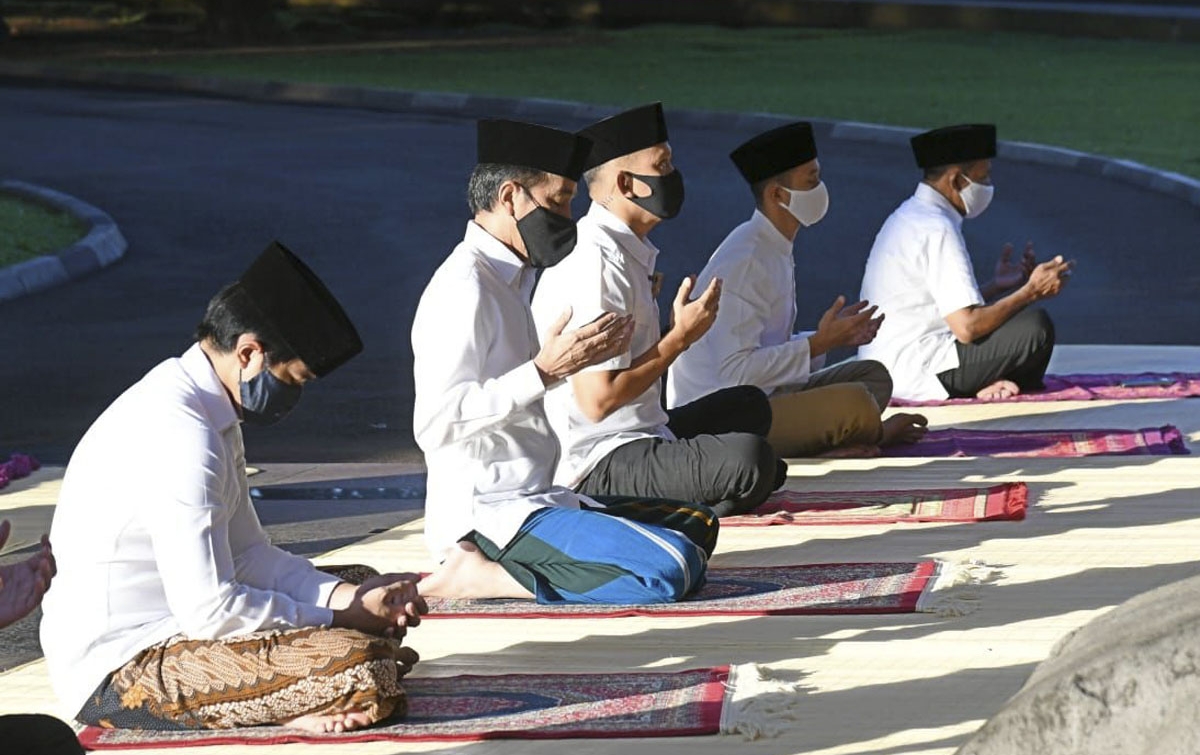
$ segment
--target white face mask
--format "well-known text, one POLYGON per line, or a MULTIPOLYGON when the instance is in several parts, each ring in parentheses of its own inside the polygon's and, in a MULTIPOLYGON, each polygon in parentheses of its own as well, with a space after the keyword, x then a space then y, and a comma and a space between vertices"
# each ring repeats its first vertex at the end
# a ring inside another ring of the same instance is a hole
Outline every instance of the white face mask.
POLYGON ((972 182, 964 173, 963 178, 968 181, 968 185, 959 192, 964 205, 966 218, 971 219, 976 218, 984 212, 992 201, 995 189, 993 185, 972 182))
POLYGON ((789 202, 779 204, 783 207, 805 227, 814 225, 824 217, 828 209, 829 203, 829 195, 824 183, 820 182, 817 186, 809 190, 788 189, 784 187, 789 193, 789 202))

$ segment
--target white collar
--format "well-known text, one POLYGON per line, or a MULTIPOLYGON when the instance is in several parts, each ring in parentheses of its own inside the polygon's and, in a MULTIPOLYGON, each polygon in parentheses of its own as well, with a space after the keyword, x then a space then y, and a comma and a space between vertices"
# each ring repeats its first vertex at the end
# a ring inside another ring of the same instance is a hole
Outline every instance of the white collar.
POLYGON ((791 257, 794 249, 793 241, 786 238, 765 214, 756 208, 749 221, 751 227, 762 242, 760 246, 773 250, 782 255, 791 257))
POLYGON ((525 284, 525 272, 530 269, 517 254, 505 244, 494 237, 472 219, 467 225, 464 240, 480 252, 488 264, 506 284, 514 288, 520 288, 525 284))
POLYGON ((586 217, 615 241, 624 253, 632 257, 648 271, 653 272, 656 258, 659 251, 651 242, 640 238, 622 221, 606 208, 597 202, 592 202, 586 217))
POLYGON ((198 343, 194 343, 180 358, 183 370, 200 390, 200 400, 206 415, 214 428, 221 434, 238 421, 238 416, 232 401, 209 359, 198 343))
POLYGON ((948 199, 927 183, 920 182, 914 194, 914 198, 923 203, 931 206, 939 210, 954 222, 956 228, 962 229, 963 216, 948 199))

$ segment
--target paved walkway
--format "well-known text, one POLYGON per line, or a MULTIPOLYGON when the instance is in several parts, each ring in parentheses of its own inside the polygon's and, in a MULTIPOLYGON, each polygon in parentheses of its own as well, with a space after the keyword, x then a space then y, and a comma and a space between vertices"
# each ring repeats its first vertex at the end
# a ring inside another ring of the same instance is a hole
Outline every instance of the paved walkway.
MULTIPOLYGON (((124 261, 96 275, 4 306, 0 342, 0 449, 31 451, 50 461, 65 462, 78 437, 111 400, 159 360, 183 350, 208 298, 272 238, 279 237, 308 259, 345 302, 363 334, 367 352, 312 388, 284 426, 248 433, 248 446, 258 459, 314 462, 416 460, 411 437, 412 384, 409 333, 417 299, 433 270, 460 238, 467 218, 463 192, 474 158, 474 123, 465 119, 87 90, 0 87, 0 141, 22 147, 5 153, 5 173, 86 198, 114 216, 131 244, 124 261)), ((966 228, 982 268, 1004 240, 1034 239, 1041 254, 1060 253, 1079 261, 1069 292, 1051 305, 1062 342, 1193 343, 1200 302, 1185 293, 1200 289, 1200 257, 1196 254, 1200 209, 1162 194, 1060 168, 1007 162, 997 164, 998 197, 989 212, 966 228)), ((917 177, 906 148, 829 139, 820 149, 833 203, 826 220, 804 235, 799 259, 800 321, 813 323, 837 293, 855 296, 870 243, 884 217, 911 192, 917 177)), ((687 181, 688 197, 682 214, 653 233, 668 282, 698 271, 726 232, 750 214, 750 195, 725 155, 749 133, 676 128, 671 139, 687 181)))
MULTIPOLYGON (((423 657, 414 674, 606 671, 617 669, 677 670, 730 663, 762 663, 779 679, 803 684, 778 737, 745 743, 737 735, 646 740, 496 741, 471 744, 358 744, 351 746, 204 747, 196 755, 369 755, 437 751, 495 755, 634 752, 647 755, 805 754, 948 755, 1011 696, 1060 637, 1128 597, 1200 572, 1194 545, 1200 535, 1200 517, 1195 506, 1200 456, 1063 459, 921 459, 796 461, 790 468, 789 488, 819 490, 939 487, 1022 480, 1029 484, 1033 503, 1026 521, 988 524, 731 528, 722 533, 714 563, 721 566, 921 559, 979 560, 998 566, 1005 576, 978 592, 978 610, 969 616, 897 615, 808 617, 650 618, 595 620, 461 620, 425 623, 409 636, 423 657)), ((1138 427, 1169 423, 1180 426, 1194 451, 1200 447, 1200 398, 1165 401, 1041 403, 943 407, 928 411, 934 424, 994 428, 1138 427)), ((385 569, 431 569, 421 534, 422 521, 405 500, 394 500, 387 529, 333 549, 316 559, 324 563, 360 561, 385 569)), ((1196 369, 1200 348, 1063 348, 1055 355, 1054 371, 1196 369)), ((347 486, 350 479, 395 486, 416 467, 399 465, 257 464, 265 469, 254 484, 347 486)), ((21 523, 16 534, 35 537, 50 516, 59 472, 46 470, 0 494, 0 509, 21 523)), ((0 674, 0 713, 26 711, 57 712, 41 660, 0 674)), ((281 524, 342 528, 353 519, 341 501, 259 504, 281 524)), ((177 755, 181 750, 139 750, 177 755)))

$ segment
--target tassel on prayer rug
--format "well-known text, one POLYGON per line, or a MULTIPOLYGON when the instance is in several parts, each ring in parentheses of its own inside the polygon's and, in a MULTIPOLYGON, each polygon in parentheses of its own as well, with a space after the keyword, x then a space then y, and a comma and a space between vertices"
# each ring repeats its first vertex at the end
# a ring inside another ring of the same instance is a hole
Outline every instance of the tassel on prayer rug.
POLYGON ((954 428, 930 431, 920 442, 883 448, 881 455, 887 457, 1030 457, 1071 458, 1106 455, 1169 455, 1189 453, 1181 433, 1175 426, 1167 426, 1136 430, 1106 429, 1002 431, 960 429, 954 428))
POLYGON ((753 736, 770 729, 770 721, 760 720, 786 708, 797 693, 795 686, 764 680, 757 666, 725 666, 677 672, 641 672, 550 674, 465 675, 431 678, 406 678, 403 682, 409 705, 407 716, 353 732, 314 734, 273 725, 221 730, 152 731, 87 727, 80 733, 80 742, 89 749, 117 749, 187 747, 206 745, 275 745, 291 743, 349 743, 373 741, 419 742, 426 741, 473 741, 493 739, 547 739, 694 736, 734 731, 753 736), (774 698, 775 711, 767 704, 774 698))
POLYGON ((1200 373, 1170 372, 1144 372, 1137 373, 1081 374, 1046 375, 1043 380, 1045 387, 1042 391, 1020 394, 1011 397, 986 400, 971 398, 917 401, 892 398, 890 406, 903 407, 998 403, 1105 400, 1129 400, 1200 397, 1200 373))
POLYGON ((978 563, 958 564, 931 560, 916 562, 843 563, 715 568, 708 569, 706 584, 689 598, 675 603, 624 605, 591 603, 545 604, 513 599, 478 600, 430 598, 428 618, 610 618, 636 616, 779 615, 867 614, 928 612, 943 615, 959 615, 971 612, 977 595, 974 587, 997 580, 1001 573, 978 563))
POLYGON ((721 528, 750 526, 791 525, 886 524, 905 522, 966 522, 1023 519, 1028 505, 1028 489, 1025 483, 1017 482, 985 487, 946 489, 820 492, 776 491, 760 507, 747 514, 721 518, 721 528))

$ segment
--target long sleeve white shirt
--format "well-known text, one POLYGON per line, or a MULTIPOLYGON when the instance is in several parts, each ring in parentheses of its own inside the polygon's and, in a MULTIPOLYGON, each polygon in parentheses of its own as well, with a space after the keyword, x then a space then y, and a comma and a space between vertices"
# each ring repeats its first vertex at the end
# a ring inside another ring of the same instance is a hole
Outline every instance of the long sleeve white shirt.
POLYGON ((885 318, 874 341, 859 348, 859 357, 883 362, 893 377, 895 397, 910 400, 937 400, 949 396, 937 376, 941 372, 957 368, 959 363, 954 336, 944 318, 959 309, 984 304, 961 230, 963 217, 947 199, 927 184, 920 183, 914 194, 893 212, 879 230, 866 264, 860 296, 878 305, 885 318))
POLYGON ((330 625, 333 612, 326 606, 338 580, 315 569, 310 562, 270 545, 249 499, 241 430, 231 401, 198 344, 181 356, 161 363, 119 397, 88 429, 69 462, 50 532, 59 570, 43 603, 41 641, 55 692, 73 714, 107 676, 144 649, 180 633, 194 639, 219 639, 261 630, 330 625))
POLYGON ((425 536, 431 552, 440 558, 473 529, 503 548, 530 514, 546 506, 578 508, 582 497, 569 490, 552 486, 552 476, 558 456, 558 445, 547 422, 542 404, 545 389, 533 359, 540 348, 528 306, 535 275, 512 251, 474 222, 468 223, 464 239, 436 271, 419 301, 412 332, 415 385, 414 434, 426 458, 428 471, 425 536))
POLYGON ((793 333, 797 309, 792 241, 783 236, 763 213, 756 210, 750 219, 735 228, 718 247, 697 279, 695 291, 703 291, 715 277, 723 281, 718 315, 711 329, 679 357, 668 372, 667 405, 673 409, 720 389, 738 385, 755 385, 769 394, 783 386, 804 385, 812 372, 824 365, 824 354, 812 358, 808 336, 811 332, 793 333))
MULTIPOLYGON (((539 334, 544 334, 569 305, 574 309, 566 330, 578 328, 607 312, 633 315, 634 329, 629 350, 584 371, 614 371, 628 368, 634 358, 653 347, 661 338, 661 324, 651 282, 658 249, 636 235, 605 207, 593 202, 586 216, 578 222, 578 240, 574 251, 559 264, 543 272, 533 299, 533 313, 539 334)), ((621 445, 644 437, 675 438, 666 427, 668 417, 662 406, 660 385, 657 379, 646 391, 596 423, 584 414, 576 398, 571 379, 551 388, 545 399, 547 417, 564 450, 555 475, 555 483, 571 487, 578 485, 596 464, 621 445)))

